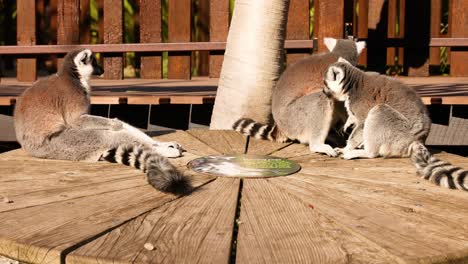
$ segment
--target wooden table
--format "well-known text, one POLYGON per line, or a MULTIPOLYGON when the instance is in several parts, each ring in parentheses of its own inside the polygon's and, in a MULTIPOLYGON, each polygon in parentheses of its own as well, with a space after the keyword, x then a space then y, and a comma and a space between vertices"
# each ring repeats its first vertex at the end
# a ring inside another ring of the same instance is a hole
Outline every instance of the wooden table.
MULTIPOLYGON (((183 197, 160 193, 146 184, 144 174, 134 169, 116 164, 41 160, 28 157, 22 150, 16 150, 0 155, 0 196, 7 196, 12 203, 0 202, 0 254, 25 262, 42 263, 161 263, 208 263, 295 263, 430 263, 457 260, 461 263, 468 263, 468 193, 438 187, 415 176, 415 170, 408 159, 382 159, 346 161, 310 153, 305 145, 293 144, 282 144, 250 139, 232 131, 191 130, 162 135, 159 140, 176 140, 188 150, 183 157, 171 161, 193 177, 193 182, 198 187, 193 194, 183 197), (304 167, 298 174, 285 177, 256 179, 216 178, 187 171, 185 165, 189 160, 202 155, 222 153, 243 153, 247 150, 250 154, 270 154, 295 160, 304 167)), ((468 167, 468 159, 440 152, 438 156, 460 166, 468 167)))

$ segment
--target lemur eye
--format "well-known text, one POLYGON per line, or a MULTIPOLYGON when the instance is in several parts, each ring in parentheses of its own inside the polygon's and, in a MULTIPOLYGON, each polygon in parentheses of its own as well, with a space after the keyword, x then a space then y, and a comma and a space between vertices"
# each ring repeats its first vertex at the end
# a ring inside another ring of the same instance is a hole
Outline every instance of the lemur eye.
POLYGON ((85 64, 87 63, 87 55, 85 52, 85 54, 81 61, 84 65, 85 64))

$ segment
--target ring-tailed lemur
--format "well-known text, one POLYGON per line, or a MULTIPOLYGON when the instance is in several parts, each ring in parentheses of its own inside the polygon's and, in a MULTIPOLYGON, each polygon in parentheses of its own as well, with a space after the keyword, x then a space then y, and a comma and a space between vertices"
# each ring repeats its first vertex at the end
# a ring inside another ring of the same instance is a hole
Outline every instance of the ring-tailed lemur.
POLYGON ((336 127, 338 123, 343 124, 346 119, 346 112, 342 103, 329 100, 321 91, 323 84, 323 73, 329 65, 337 61, 340 56, 346 58, 353 63, 357 64, 357 58, 365 46, 365 42, 361 41, 345 40, 329 38, 325 38, 324 42, 330 52, 321 54, 315 54, 307 58, 300 60, 287 68, 281 76, 272 94, 272 113, 275 124, 264 125, 247 118, 240 119, 233 124, 233 129, 242 133, 256 138, 274 141, 283 142, 289 139, 298 141, 308 145, 312 152, 324 153, 332 156, 338 155, 333 148, 325 143, 331 127, 336 127))
POLYGON ((105 118, 88 114, 90 106, 90 90, 89 79, 92 74, 102 74, 103 70, 97 63, 91 51, 87 49, 71 51, 65 57, 58 73, 38 81, 25 91, 19 98, 15 108, 14 121, 17 139, 24 150, 34 157, 51 159, 96 161, 103 159, 135 167, 146 172, 148 181, 153 186, 162 191, 177 193, 185 193, 190 191, 191 187, 189 180, 183 175, 165 158, 161 156, 174 157, 180 156, 182 150, 179 144, 172 142, 164 143, 155 141, 139 130, 119 120, 105 118))
POLYGON ((365 73, 352 65, 344 59, 340 58, 338 62, 330 66, 325 74, 323 91, 327 96, 340 101, 344 101, 349 117, 346 125, 355 125, 345 148, 339 150, 345 159, 385 157, 411 157, 421 176, 439 185, 453 189, 468 191, 468 171, 440 160, 432 156, 423 143, 429 133, 431 122, 427 109, 415 91, 401 82, 387 76, 365 73), (355 149, 362 144, 364 149, 355 149))

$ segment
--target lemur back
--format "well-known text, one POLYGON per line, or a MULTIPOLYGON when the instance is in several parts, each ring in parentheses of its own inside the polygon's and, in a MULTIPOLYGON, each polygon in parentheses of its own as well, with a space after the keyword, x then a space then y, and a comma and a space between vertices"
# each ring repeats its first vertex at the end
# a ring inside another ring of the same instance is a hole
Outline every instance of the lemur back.
POLYGON ((331 127, 337 128, 337 124, 346 120, 346 113, 342 103, 328 100, 321 91, 323 84, 323 73, 329 65, 337 61, 340 56, 345 57, 356 63, 359 54, 365 46, 365 42, 355 42, 351 40, 339 40, 326 38, 325 43, 330 52, 321 54, 316 54, 301 60, 288 67, 281 76, 272 94, 272 113, 274 124, 262 125, 247 117, 239 120, 233 125, 233 129, 256 138, 278 141, 295 140, 309 145, 311 151, 323 153, 333 156, 337 155, 331 146, 324 144, 331 127))
POLYGON ((328 68, 324 78, 325 82, 323 93, 336 100, 343 101, 348 113, 348 125, 355 125, 345 148, 339 150, 345 159, 385 157, 411 157, 420 174, 425 178, 439 185, 454 189, 468 190, 468 171, 451 165, 450 163, 441 161, 432 156, 423 143, 429 133, 431 122, 427 109, 415 91, 401 82, 386 76, 366 73, 353 66, 341 57, 338 62, 333 64, 328 68), (363 149, 357 148, 363 144, 363 149))
POLYGON ((177 143, 164 143, 155 141, 139 130, 119 120, 89 115, 90 101, 90 92, 89 79, 92 74, 103 74, 102 70, 97 64, 92 52, 86 49, 71 51, 65 57, 61 68, 58 73, 38 81, 25 91, 19 98, 16 105, 14 115, 14 122, 17 139, 23 149, 31 155, 39 158, 84 161, 96 161, 103 159, 135 167, 146 172, 149 183, 159 190, 177 193, 187 193, 191 188, 188 178, 183 175, 160 154, 169 157, 175 157, 180 155, 181 149, 177 143))

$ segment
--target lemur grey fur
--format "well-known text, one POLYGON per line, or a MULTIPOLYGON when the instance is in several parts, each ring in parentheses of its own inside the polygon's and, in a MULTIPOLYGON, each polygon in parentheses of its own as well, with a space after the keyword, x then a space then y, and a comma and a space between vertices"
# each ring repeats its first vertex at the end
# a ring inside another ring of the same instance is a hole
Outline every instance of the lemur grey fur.
POLYGON ((300 60, 287 68, 281 76, 272 94, 272 114, 275 124, 260 124, 249 118, 241 118, 233 124, 233 129, 242 133, 256 138, 282 142, 291 139, 308 145, 312 152, 324 153, 331 156, 338 155, 333 148, 325 143, 331 127, 335 128, 339 123, 343 124, 346 119, 346 112, 342 102, 328 100, 321 91, 323 84, 323 73, 330 64, 337 61, 340 56, 346 58, 356 65, 358 56, 365 47, 365 41, 356 42, 352 40, 339 40, 331 38, 325 38, 324 42, 330 52, 314 55, 300 60))
POLYGON ((423 143, 429 133, 431 122, 427 109, 420 98, 413 89, 398 81, 387 76, 364 72, 355 67, 341 57, 338 62, 333 64, 328 68, 324 77, 323 93, 329 97, 344 103, 348 113, 348 119, 345 126, 354 126, 345 148, 339 150, 345 159, 385 157, 410 157, 417 168, 420 175, 424 178, 444 187, 468 191, 468 171, 433 157, 423 143), (362 145, 364 149, 356 149, 362 145))
POLYGON ((148 181, 153 186, 161 191, 177 193, 187 193, 192 189, 188 178, 180 173, 167 159, 161 156, 174 157, 180 156, 182 150, 179 144, 172 142, 164 143, 155 141, 144 133, 137 129, 119 120, 90 115, 90 89, 89 80, 92 74, 102 74, 103 70, 97 63, 91 51, 86 48, 69 52, 65 57, 58 73, 37 81, 20 96, 17 102, 14 113, 14 122, 17 139, 25 151, 31 155, 38 158, 83 161, 96 161, 103 159, 133 166, 146 172, 148 181))

